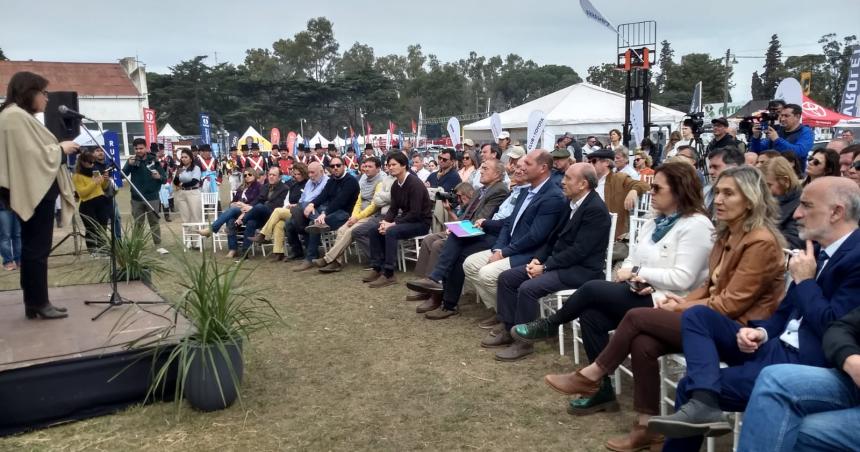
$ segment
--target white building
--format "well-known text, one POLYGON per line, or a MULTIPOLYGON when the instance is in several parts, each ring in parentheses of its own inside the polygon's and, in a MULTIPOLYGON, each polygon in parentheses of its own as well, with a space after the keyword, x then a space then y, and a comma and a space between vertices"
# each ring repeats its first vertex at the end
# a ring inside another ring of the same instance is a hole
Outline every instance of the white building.
MULTIPOLYGON (((148 95, 145 66, 130 56, 115 63, 42 62, 36 61, 0 61, 0 102, 4 99, 9 80, 16 73, 22 71, 34 72, 49 80, 48 91, 73 91, 78 93, 79 111, 84 115, 98 121, 103 129, 117 132, 120 137, 120 155, 128 155, 132 139, 144 136, 142 109, 148 108, 148 95)), ((90 128, 95 130, 95 125, 85 123, 90 128)))

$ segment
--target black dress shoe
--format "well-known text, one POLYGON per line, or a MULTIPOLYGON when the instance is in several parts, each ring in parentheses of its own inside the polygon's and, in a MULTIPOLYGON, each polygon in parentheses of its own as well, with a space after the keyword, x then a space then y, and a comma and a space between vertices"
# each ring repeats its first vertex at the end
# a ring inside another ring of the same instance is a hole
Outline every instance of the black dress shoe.
POLYGON ((67 308, 50 304, 48 304, 56 310, 60 312, 67 312, 67 308))
POLYGON ((69 317, 68 316, 67 312, 61 311, 52 305, 49 304, 44 307, 40 308, 33 308, 27 307, 25 310, 26 317, 29 319, 34 319, 38 317, 45 319, 56 319, 69 317))

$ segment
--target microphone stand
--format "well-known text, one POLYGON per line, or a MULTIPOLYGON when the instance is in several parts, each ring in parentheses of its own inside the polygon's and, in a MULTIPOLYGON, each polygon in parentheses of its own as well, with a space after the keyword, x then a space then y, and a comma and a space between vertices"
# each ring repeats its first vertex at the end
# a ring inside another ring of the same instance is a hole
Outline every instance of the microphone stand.
MULTIPOLYGON (((110 273, 111 293, 108 300, 100 301, 96 301, 88 300, 84 302, 86 305, 99 304, 106 304, 107 306, 90 320, 95 321, 112 308, 118 306, 129 304, 142 305, 165 304, 165 301, 137 301, 129 300, 121 296, 118 291, 118 280, 116 260, 116 220, 115 216, 117 211, 116 194, 111 198, 112 206, 112 217, 110 223, 110 273)), ((142 195, 139 190, 130 179, 120 168, 116 168, 129 185, 141 199, 145 199, 142 195)), ((158 217, 160 217, 157 211, 147 202, 145 202, 148 209, 158 217)), ((82 127, 97 146, 97 141, 86 127, 82 127)), ((114 153, 110 153, 111 162, 115 165, 116 161, 114 153)), ((103 138, 104 140, 104 132, 99 124, 95 122, 103 138)), ((99 146, 102 150, 106 151, 103 146, 99 146)))

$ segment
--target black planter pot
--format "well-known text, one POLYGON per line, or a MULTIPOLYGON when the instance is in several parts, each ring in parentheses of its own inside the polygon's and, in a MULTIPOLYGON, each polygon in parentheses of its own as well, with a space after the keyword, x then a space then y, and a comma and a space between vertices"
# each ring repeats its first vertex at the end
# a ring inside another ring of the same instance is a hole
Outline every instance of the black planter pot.
POLYGON ((185 380, 184 395, 186 399, 192 407, 204 412, 219 410, 229 407, 237 399, 243 373, 242 344, 240 339, 236 343, 225 344, 226 356, 216 345, 192 345, 195 349, 185 380), (236 378, 234 379, 228 359, 236 378))

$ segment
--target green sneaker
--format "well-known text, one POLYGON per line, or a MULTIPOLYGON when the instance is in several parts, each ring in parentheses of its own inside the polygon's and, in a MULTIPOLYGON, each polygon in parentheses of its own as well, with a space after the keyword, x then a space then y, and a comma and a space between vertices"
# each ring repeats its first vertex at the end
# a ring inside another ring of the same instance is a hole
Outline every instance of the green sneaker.
POLYGON ((539 319, 525 324, 518 324, 511 328, 510 333, 517 340, 527 343, 532 343, 549 338, 558 336, 558 325, 552 326, 547 319, 539 319))
POLYGON ((572 415, 580 416, 587 415, 603 411, 606 412, 616 412, 620 409, 610 380, 608 377, 604 379, 600 389, 594 396, 587 398, 581 398, 570 400, 567 412, 572 415))

